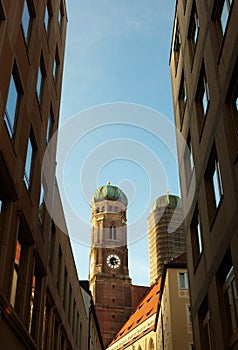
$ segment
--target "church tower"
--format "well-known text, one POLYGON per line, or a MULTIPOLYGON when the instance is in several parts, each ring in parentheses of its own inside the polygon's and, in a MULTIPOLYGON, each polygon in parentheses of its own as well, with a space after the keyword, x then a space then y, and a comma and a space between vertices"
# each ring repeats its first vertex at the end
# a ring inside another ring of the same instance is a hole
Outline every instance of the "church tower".
POLYGON ((91 216, 92 229, 90 259, 89 284, 93 298, 96 312, 99 322, 105 347, 109 343, 122 325, 132 310, 131 281, 129 276, 128 265, 127 234, 126 213, 128 200, 126 196, 121 189, 109 183, 105 186, 98 188, 92 198, 91 203, 92 218, 91 216))

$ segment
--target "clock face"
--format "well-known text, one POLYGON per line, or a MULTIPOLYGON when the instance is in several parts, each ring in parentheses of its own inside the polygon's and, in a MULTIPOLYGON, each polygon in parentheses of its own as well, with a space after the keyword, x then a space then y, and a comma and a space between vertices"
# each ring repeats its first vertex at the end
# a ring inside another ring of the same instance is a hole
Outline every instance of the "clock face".
POLYGON ((110 268, 114 268, 114 269, 119 267, 120 265, 120 258, 116 255, 109 255, 107 258, 107 263, 110 268))

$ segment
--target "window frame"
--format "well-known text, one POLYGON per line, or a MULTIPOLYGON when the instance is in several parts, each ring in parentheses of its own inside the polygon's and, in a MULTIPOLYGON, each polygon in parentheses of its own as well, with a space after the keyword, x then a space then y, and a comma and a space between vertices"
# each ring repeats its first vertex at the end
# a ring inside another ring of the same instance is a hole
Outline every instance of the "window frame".
POLYGON ((53 14, 51 2, 50 0, 47 0, 46 5, 44 17, 44 25, 47 37, 48 38, 50 34, 51 21, 53 14), (47 17, 47 22, 46 20, 47 17))
POLYGON ((193 149, 191 139, 191 133, 189 129, 188 133, 187 140, 185 147, 184 156, 184 163, 185 177, 186 181, 187 193, 188 193, 190 186, 192 177, 195 170, 195 167, 193 155, 193 149))
POLYGON ((196 4, 194 0, 191 12, 189 25, 187 39, 188 37, 189 42, 189 46, 190 52, 191 63, 193 63, 194 55, 196 48, 199 36, 200 27, 200 23, 199 19, 196 4))
POLYGON ((190 226, 190 234, 192 247, 193 259, 194 271, 195 271, 199 263, 201 257, 203 253, 203 237, 201 223, 198 207, 198 205, 196 205, 193 216, 190 226))
POLYGON ((173 48, 174 57, 175 69, 175 76, 177 73, 177 71, 179 60, 181 48, 181 39, 179 23, 178 18, 176 22, 176 23, 174 39, 173 48))
POLYGON ((46 134, 46 144, 49 144, 51 138, 53 134, 54 122, 55 121, 53 111, 52 104, 50 107, 47 123, 46 134))
POLYGON ((23 181, 25 185, 27 190, 29 191, 31 190, 33 174, 34 172, 35 154, 37 149, 36 145, 36 141, 34 135, 32 127, 29 134, 29 135, 27 144, 25 161, 24 166, 24 170, 23 181), (31 148, 31 149, 29 148, 30 146, 31 148), (28 165, 29 163, 29 167, 28 165))
POLYGON ((53 69, 52 73, 55 85, 56 87, 57 85, 57 84, 59 77, 59 73, 60 61, 59 56, 58 45, 56 45, 54 60, 53 65, 53 69))
POLYGON ((21 27, 24 39, 26 46, 30 45, 29 44, 32 30, 33 19, 36 15, 35 13, 34 4, 32 0, 24 0, 24 3, 22 13, 21 27), (28 18, 27 19, 27 25, 24 24, 24 14, 26 14, 28 18), (25 12, 26 11, 28 12, 25 12))
POLYGON ((206 73, 204 62, 203 61, 201 69, 197 86, 195 101, 196 99, 196 106, 197 116, 198 126, 200 137, 200 141, 202 134, 203 130, 207 116, 209 110, 210 102, 210 93, 209 86, 206 73), (205 103, 204 99, 206 99, 205 103))
POLYGON ((8 89, 8 93, 4 114, 4 121, 9 135, 11 139, 13 139, 15 134, 16 126, 20 108, 21 98, 23 94, 23 90, 19 74, 17 67, 16 62, 14 62, 10 80, 8 89), (16 100, 14 104, 15 105, 13 114, 11 117, 9 114, 8 108, 8 104, 12 104, 13 103, 9 100, 12 88, 13 84, 15 89, 14 89, 16 93, 16 100))
POLYGON ((40 106, 41 106, 43 98, 44 85, 46 76, 46 72, 44 60, 42 52, 41 52, 39 65, 38 68, 36 83, 36 94, 39 107, 40 106))
POLYGON ((184 73, 184 71, 183 71, 181 76, 179 92, 178 98, 179 102, 179 108, 180 118, 180 122, 181 126, 182 126, 184 118, 187 102, 187 92, 185 80, 184 73))
POLYGON ((210 225, 212 226, 214 220, 218 209, 219 209, 221 203, 224 195, 223 185, 221 172, 220 168, 220 164, 218 158, 216 149, 215 144, 214 144, 208 161, 206 171, 204 176, 206 195, 207 207, 210 225), (215 190, 214 177, 215 174, 217 174, 216 177, 218 184, 219 195, 220 195, 219 201, 217 201, 215 190))
POLYGON ((188 290, 189 288, 188 273, 186 271, 182 272, 180 272, 182 271, 178 272, 178 284, 179 290, 188 290), (183 284, 181 278, 179 277, 183 276, 183 284))

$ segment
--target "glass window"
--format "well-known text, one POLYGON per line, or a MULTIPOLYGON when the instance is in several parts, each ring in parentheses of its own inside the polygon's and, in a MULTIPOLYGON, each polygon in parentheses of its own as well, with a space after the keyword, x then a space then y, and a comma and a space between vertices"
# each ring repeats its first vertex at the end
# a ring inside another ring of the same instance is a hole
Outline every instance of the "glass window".
POLYGON ((199 259, 203 251, 202 239, 202 235, 200 221, 198 209, 198 207, 196 206, 192 221, 190 228, 191 239, 193 256, 194 266, 195 268, 197 264, 199 259))
POLYGON ((221 178, 220 167, 219 163, 217 159, 215 159, 215 163, 213 177, 213 182, 214 192, 215 198, 216 206, 217 208, 223 195, 223 191, 221 178))
POLYGON ((47 126, 46 135, 46 143, 48 144, 51 138, 53 129, 53 124, 54 120, 53 115, 52 106, 50 109, 50 113, 49 113, 47 126))
POLYGON ((198 38, 200 26, 195 1, 192 9, 190 21, 189 28, 188 37, 190 46, 191 56, 193 58, 194 53, 198 38))
POLYGON ((175 66, 175 70, 177 73, 177 68, 179 59, 181 43, 181 39, 180 34, 179 25, 178 21, 177 21, 175 33, 173 49, 174 53, 175 66))
POLYGON ((64 16, 64 10, 63 1, 61 0, 60 5, 58 12, 58 22, 60 30, 60 35, 62 31, 63 18, 64 16))
POLYGON ((199 318, 201 327, 200 328, 200 333, 201 331, 200 337, 202 344, 202 349, 207 350, 214 350, 212 335, 211 326, 211 320, 210 313, 208 307, 207 299, 205 299, 199 311, 199 318))
POLYGON ((235 333, 238 329, 238 299, 237 286, 234 273, 234 268, 235 267, 231 266, 225 277, 225 280, 223 284, 223 289, 224 301, 228 325, 228 328, 230 336, 235 333))
POLYGON ((186 309, 187 313, 187 321, 190 326, 192 323, 191 308, 191 306, 190 305, 186 305, 187 311, 186 309))
POLYGON ((4 120, 8 130, 10 137, 13 137, 15 125, 15 122, 17 115, 19 107, 20 99, 22 92, 22 90, 18 73, 18 71, 15 64, 14 65, 9 86, 8 95, 5 112, 4 115, 4 120))
POLYGON ((45 11, 44 22, 44 23, 47 35, 49 34, 50 17, 49 5, 48 0, 47 2, 45 11))
POLYGON ((43 225, 45 210, 44 193, 44 186, 45 185, 41 184, 40 196, 39 201, 39 214, 38 212, 39 221, 40 225, 43 225))
POLYGON ((207 201, 208 213, 211 221, 213 219, 215 212, 219 205, 224 193, 223 189, 221 173, 220 168, 220 164, 218 160, 216 150, 214 145, 210 156, 210 157, 205 175, 205 182, 207 201))
POLYGON ((29 38, 30 34, 30 29, 31 17, 29 9, 29 5, 27 0, 25 0, 24 3, 23 11, 22 16, 22 27, 24 35, 25 41, 28 43, 29 38))
POLYGON ((55 83, 56 85, 58 77, 59 65, 60 64, 59 59, 58 48, 56 47, 55 57, 54 60, 53 71, 53 75, 55 83))
POLYGON ((198 125, 200 133, 202 132, 203 127, 208 110, 210 102, 210 98, 209 87, 208 82, 206 76, 205 67, 203 63, 202 65, 197 90, 196 96, 197 106, 197 113, 198 125))
POLYGON ((28 140, 28 141, 26 157, 25 163, 24 176, 24 181, 27 188, 28 189, 30 188, 31 178, 32 169, 33 157, 33 147, 32 142, 30 136, 28 140))
POLYGON ((43 93, 43 89, 44 79, 46 75, 45 71, 45 67, 43 57, 41 54, 40 62, 38 70, 38 72, 36 86, 36 91, 39 105, 40 103, 41 105, 43 93))
POLYGON ((184 116, 187 100, 187 94, 185 82, 184 75, 184 73, 182 73, 181 81, 180 85, 179 98, 179 102, 180 116, 180 120, 181 124, 182 124, 184 116))
POLYGON ((229 16, 230 8, 231 10, 232 0, 223 0, 223 5, 220 18, 220 21, 223 35, 224 35, 226 28, 229 16))
POLYGON ((179 289, 188 289, 188 277, 187 272, 180 272, 179 275, 179 289))

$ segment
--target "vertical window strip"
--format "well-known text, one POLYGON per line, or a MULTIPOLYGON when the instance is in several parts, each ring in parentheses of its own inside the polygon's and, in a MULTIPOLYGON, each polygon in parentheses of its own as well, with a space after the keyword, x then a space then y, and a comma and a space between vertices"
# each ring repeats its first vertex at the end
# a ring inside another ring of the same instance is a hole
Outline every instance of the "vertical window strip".
POLYGON ((18 106, 20 101, 20 97, 22 93, 22 90, 19 81, 18 76, 18 72, 16 67, 14 63, 14 65, 10 81, 7 100, 6 107, 4 114, 4 120, 7 127, 8 132, 11 138, 13 137, 15 125, 16 115, 17 117, 18 106))
POLYGON ((216 158, 215 161, 215 166, 213 176, 213 183, 214 193, 216 206, 217 208, 223 195, 223 189, 221 177, 220 167, 219 163, 216 158))
POLYGON ((33 152, 33 148, 31 138, 29 137, 28 141, 26 157, 25 163, 24 176, 24 181, 27 188, 28 189, 30 188, 31 176, 32 168, 33 152))
POLYGON ((24 2, 24 4, 22 16, 22 27, 24 35, 24 36, 26 43, 28 43, 29 37, 30 25, 31 17, 29 9, 28 1, 26 0, 24 2))

